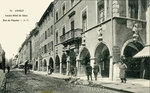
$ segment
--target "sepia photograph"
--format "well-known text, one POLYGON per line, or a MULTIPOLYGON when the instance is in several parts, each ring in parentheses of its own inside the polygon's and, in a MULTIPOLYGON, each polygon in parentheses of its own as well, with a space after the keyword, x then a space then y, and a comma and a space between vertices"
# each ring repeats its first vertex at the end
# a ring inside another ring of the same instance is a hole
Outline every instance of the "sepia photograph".
POLYGON ((42 0, 0 0, 0 72, 0 93, 150 93, 150 0, 42 0))

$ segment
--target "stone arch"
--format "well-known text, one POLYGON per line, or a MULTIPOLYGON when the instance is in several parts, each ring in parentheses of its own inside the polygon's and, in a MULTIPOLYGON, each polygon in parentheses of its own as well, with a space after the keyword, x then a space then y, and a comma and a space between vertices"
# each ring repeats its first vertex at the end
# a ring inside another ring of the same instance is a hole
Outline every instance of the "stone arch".
POLYGON ((141 74, 140 70, 141 68, 141 63, 142 59, 140 58, 136 58, 138 59, 133 58, 134 55, 144 48, 144 44, 140 41, 135 42, 131 39, 127 41, 126 41, 122 47, 121 53, 122 57, 123 55, 125 59, 125 62, 128 68, 127 71, 127 77, 132 78, 140 78, 140 72, 141 74))
POLYGON ((57 54, 55 60, 56 67, 56 71, 58 74, 60 67, 60 59, 58 55, 57 54))
POLYGON ((95 60, 96 64, 98 64, 100 69, 100 73, 102 77, 109 77, 109 73, 110 69, 109 71, 110 67, 110 51, 108 47, 105 43, 101 42, 102 43, 98 43, 100 44, 96 47, 94 55, 95 56, 95 60))
POLYGON ((66 74, 67 64, 67 55, 64 53, 63 52, 61 60, 62 64, 62 73, 65 74, 66 74))
POLYGON ((54 62, 52 57, 51 56, 49 60, 49 64, 53 69, 54 67, 54 62))
POLYGON ((111 49, 109 44, 106 42, 102 41, 98 43, 95 48, 94 51, 96 51, 97 47, 101 44, 105 44, 107 47, 110 53, 110 56, 112 56, 112 49, 111 49))
POLYGON ((79 54, 80 64, 80 68, 79 66, 80 72, 78 73, 83 74, 85 74, 85 70, 86 72, 85 68, 88 62, 90 62, 90 58, 91 58, 89 50, 85 47, 83 47, 79 54))
POLYGON ((45 72, 47 69, 47 62, 45 58, 44 61, 44 65, 43 63, 44 69, 45 72))
MULTIPOLYGON (((134 40, 132 39, 130 39, 126 41, 123 45, 121 49, 121 56, 124 56, 124 50, 127 45, 132 42, 134 42, 134 40)), ((140 41, 137 42, 144 46, 144 43, 140 41)))
POLYGON ((35 61, 35 70, 38 70, 38 61, 35 61))

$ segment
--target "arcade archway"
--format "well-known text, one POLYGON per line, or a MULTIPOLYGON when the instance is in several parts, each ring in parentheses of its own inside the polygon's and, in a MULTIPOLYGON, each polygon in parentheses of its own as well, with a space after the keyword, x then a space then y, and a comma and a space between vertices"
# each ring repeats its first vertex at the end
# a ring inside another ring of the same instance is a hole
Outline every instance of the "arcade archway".
POLYGON ((56 64, 55 62, 56 66, 56 73, 59 73, 60 65, 60 60, 58 55, 56 55, 56 64))
POLYGON ((74 51, 72 50, 69 51, 70 61, 70 66, 71 64, 74 68, 76 65, 76 56, 74 51))
POLYGON ((35 70, 38 70, 38 61, 36 61, 35 68, 35 70))
POLYGON ((102 77, 109 77, 109 73, 110 61, 110 57, 109 59, 110 53, 108 48, 104 43, 100 43, 97 47, 95 51, 95 55, 96 61, 95 59, 96 64, 98 64, 100 68, 100 73, 102 77))
POLYGON ((126 63, 128 67, 127 72, 127 77, 132 78, 140 78, 140 74, 141 64, 142 59, 140 58, 133 58, 134 55, 138 53, 138 52, 144 48, 142 44, 138 42, 134 43, 136 42, 129 42, 126 46, 123 52, 123 54, 125 58, 125 63, 126 63))
POLYGON ((49 64, 53 69, 54 67, 54 62, 52 58, 50 58, 49 60, 49 64))
POLYGON ((85 68, 88 62, 90 62, 90 53, 87 48, 85 48, 81 51, 80 56, 81 61, 80 64, 80 68, 79 66, 80 70, 80 74, 85 74, 85 70, 86 72, 85 68))
POLYGON ((47 63, 45 58, 44 60, 44 71, 48 70, 47 69, 47 63))
POLYGON ((64 53, 63 52, 62 59, 62 73, 65 74, 66 74, 67 64, 67 55, 64 53))

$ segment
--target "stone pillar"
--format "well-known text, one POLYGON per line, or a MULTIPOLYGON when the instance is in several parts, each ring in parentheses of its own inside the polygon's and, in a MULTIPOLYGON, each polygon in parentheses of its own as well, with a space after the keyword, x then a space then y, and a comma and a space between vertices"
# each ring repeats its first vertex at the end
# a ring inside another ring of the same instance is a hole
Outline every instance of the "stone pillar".
POLYGON ((32 63, 32 69, 34 72, 35 68, 35 60, 33 60, 32 63))
MULTIPOLYGON (((89 59, 91 60, 90 64, 92 67, 92 68, 94 68, 95 57, 89 59)), ((92 78, 94 78, 94 76, 93 69, 92 69, 92 78)))
POLYGON ((110 60, 109 73, 109 78, 112 82, 113 80, 113 60, 112 56, 110 56, 110 60))
POLYGON ((117 81, 121 79, 119 79, 119 74, 120 70, 119 67, 119 63, 114 63, 113 68, 114 68, 113 71, 113 81, 117 81))
POLYGON ((70 67, 70 57, 68 55, 67 60, 67 68, 66 75, 69 75, 70 67))
MULTIPOLYGON (((120 48, 118 46, 114 46, 113 49, 113 73, 112 71, 113 75, 113 79, 111 80, 118 80, 119 78, 119 71, 120 71, 118 63, 120 60, 120 48)), ((111 64, 112 64, 112 63, 111 62, 111 64)))
POLYGON ((38 59, 38 66, 37 70, 40 71, 40 59, 38 59))
POLYGON ((60 72, 58 73, 62 74, 62 62, 60 62, 60 72))
POLYGON ((76 60, 77 64, 76 67, 77 65, 77 76, 80 77, 81 67, 81 60, 79 58, 76 60))

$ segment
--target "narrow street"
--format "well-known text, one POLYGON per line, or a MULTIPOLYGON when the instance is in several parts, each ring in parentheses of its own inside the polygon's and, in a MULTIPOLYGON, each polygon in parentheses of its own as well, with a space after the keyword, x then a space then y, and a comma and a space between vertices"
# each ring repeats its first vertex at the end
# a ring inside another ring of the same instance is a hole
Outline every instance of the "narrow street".
POLYGON ((14 70, 7 74, 6 75, 7 79, 6 88, 6 93, 122 93, 124 92, 120 92, 108 89, 103 88, 100 86, 92 87, 90 86, 76 85, 68 83, 61 79, 57 79, 55 78, 42 75, 37 75, 32 73, 28 73, 26 76, 23 71, 19 70, 14 70))

